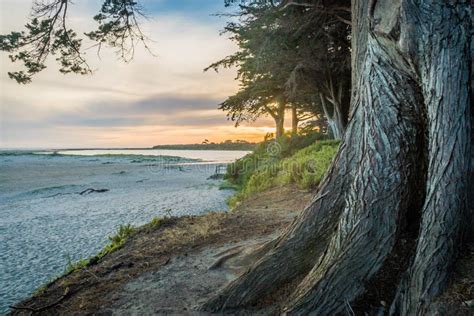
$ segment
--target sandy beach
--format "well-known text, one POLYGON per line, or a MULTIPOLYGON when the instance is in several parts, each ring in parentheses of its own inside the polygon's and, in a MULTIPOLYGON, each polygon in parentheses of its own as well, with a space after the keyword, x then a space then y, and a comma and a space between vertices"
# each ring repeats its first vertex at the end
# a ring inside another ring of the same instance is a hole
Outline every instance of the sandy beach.
POLYGON ((216 165, 222 165, 244 154, 240 152, 203 153, 200 158, 198 153, 188 153, 188 157, 179 157, 170 152, 166 157, 150 151, 149 155, 115 153, 102 153, 98 156, 87 156, 61 155, 50 153, 34 154, 28 153, 4 154, 0 156, 0 265, 2 269, 0 273, 0 313, 6 312, 7 307, 30 295, 35 289, 61 274, 69 263, 96 254, 108 241, 108 236, 113 234, 122 224, 142 225, 155 217, 197 215, 213 211, 227 211, 226 200, 232 195, 232 191, 219 189, 220 181, 208 179, 215 171, 216 165))

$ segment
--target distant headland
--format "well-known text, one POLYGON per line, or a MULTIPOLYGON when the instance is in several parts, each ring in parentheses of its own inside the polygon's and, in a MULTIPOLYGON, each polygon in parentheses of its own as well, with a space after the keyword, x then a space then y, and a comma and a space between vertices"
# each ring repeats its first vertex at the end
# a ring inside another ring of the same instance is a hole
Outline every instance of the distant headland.
POLYGON ((151 148, 155 149, 178 150, 234 150, 251 151, 255 149, 258 144, 249 142, 244 140, 235 140, 237 141, 227 140, 219 143, 209 142, 208 140, 204 140, 201 144, 186 144, 164 145, 158 145, 151 148))

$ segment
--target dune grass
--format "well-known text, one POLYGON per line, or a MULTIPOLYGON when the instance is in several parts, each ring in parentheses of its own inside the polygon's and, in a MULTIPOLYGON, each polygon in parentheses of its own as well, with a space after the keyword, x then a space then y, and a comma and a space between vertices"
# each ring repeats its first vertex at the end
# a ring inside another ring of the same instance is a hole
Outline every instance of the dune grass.
MULTIPOLYGON (((120 225, 116 233, 108 237, 109 243, 96 255, 92 257, 88 258, 81 259, 74 262, 68 259, 68 263, 65 269, 64 275, 68 275, 75 271, 83 269, 88 267, 93 264, 97 262, 105 256, 114 252, 122 247, 131 235, 139 230, 131 224, 127 224, 125 225, 120 225)), ((155 218, 145 227, 159 225, 161 219, 155 218)))
POLYGON ((229 167, 226 178, 231 184, 238 185, 240 189, 229 201, 230 207, 234 207, 241 201, 255 194, 276 186, 280 186, 288 184, 296 184, 300 189, 309 190, 315 188, 319 183, 324 175, 338 149, 339 142, 331 140, 321 140, 292 153, 285 158, 284 151, 285 147, 280 142, 275 144, 280 151, 276 154, 272 152, 272 147, 265 151, 257 151, 241 159, 229 167))

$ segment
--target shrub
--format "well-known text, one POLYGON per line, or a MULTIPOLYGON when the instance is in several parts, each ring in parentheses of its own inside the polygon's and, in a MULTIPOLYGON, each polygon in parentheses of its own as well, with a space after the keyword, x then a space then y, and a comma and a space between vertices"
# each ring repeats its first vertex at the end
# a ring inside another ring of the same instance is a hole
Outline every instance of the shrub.
POLYGON ((323 141, 328 139, 327 135, 315 132, 311 132, 303 135, 285 135, 276 140, 274 139, 267 139, 263 142, 259 144, 253 152, 238 160, 235 163, 228 165, 227 172, 224 178, 233 184, 241 187, 245 186, 256 171, 269 165, 278 163, 283 159, 291 156, 298 151, 319 141, 323 141))
MULTIPOLYGON (((296 152, 285 148, 286 145, 281 146, 288 152, 295 152, 292 155, 286 158, 271 157, 268 150, 266 154, 257 151, 243 158, 248 162, 240 161, 235 162, 236 168, 242 174, 233 174, 229 177, 239 183, 241 189, 229 201, 230 207, 235 207, 238 202, 251 196, 256 193, 261 192, 272 187, 294 183, 298 185, 301 189, 312 189, 318 185, 324 175, 337 151, 339 142, 326 140, 319 141, 296 152), (267 160, 263 159, 251 166, 253 168, 245 169, 244 164, 252 164, 248 160, 257 157, 261 158, 267 156, 267 160)), ((300 140, 297 143, 302 144, 307 142, 300 140)), ((281 153, 286 152, 282 150, 281 153)))
POLYGON ((281 170, 279 174, 280 182, 276 178, 276 183, 284 184, 291 183, 296 183, 301 189, 311 189, 317 186, 324 175, 337 151, 338 146, 338 142, 330 141, 321 141, 298 152, 291 157, 282 161, 281 165, 281 170))

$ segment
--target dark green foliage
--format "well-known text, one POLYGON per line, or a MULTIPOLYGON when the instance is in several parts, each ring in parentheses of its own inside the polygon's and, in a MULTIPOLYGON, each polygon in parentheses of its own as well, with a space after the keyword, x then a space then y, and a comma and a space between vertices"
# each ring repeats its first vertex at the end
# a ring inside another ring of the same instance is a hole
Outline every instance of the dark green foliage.
POLYGON ((183 150, 235 150, 250 151, 255 149, 257 145, 256 143, 252 143, 245 141, 241 140, 233 141, 228 140, 220 143, 216 143, 205 141, 200 144, 164 145, 158 145, 153 147, 153 149, 162 149, 183 150))
POLYGON ((66 22, 66 17, 69 1, 55 0, 46 4, 37 2, 34 3, 32 18, 30 22, 25 25, 26 31, 16 32, 12 32, 6 35, 0 35, 0 50, 10 53, 9 58, 14 62, 22 62, 24 66, 25 70, 8 73, 10 78, 15 80, 19 83, 25 84, 31 82, 31 77, 46 68, 46 60, 48 56, 55 55, 60 67, 61 73, 71 73, 71 72, 83 74, 90 73, 91 71, 80 51, 82 41, 73 30, 68 28, 66 22))
MULTIPOLYGON (((25 25, 26 30, 19 32, 15 31, 5 35, 0 35, 0 50, 9 53, 9 58, 14 62, 19 62, 23 64, 24 70, 9 72, 9 77, 22 84, 30 83, 34 75, 46 68, 47 57, 54 56, 59 65, 61 73, 89 74, 93 72, 84 57, 82 50, 82 39, 78 37, 77 33, 67 26, 67 18, 69 6, 73 2, 69 0, 50 0, 48 1, 34 1, 30 22, 25 25)), ((104 0, 100 13, 93 18, 99 23, 98 30, 86 34, 91 40, 96 41, 99 51, 102 44, 107 44, 117 49, 122 59, 129 61, 133 56, 134 48, 137 41, 145 42, 146 39, 139 28, 138 17, 143 15, 141 9, 136 1, 128 0, 104 0)))
POLYGON ((321 117, 326 115, 326 119, 338 119, 342 126, 346 123, 350 93, 350 25, 350 0, 339 0, 329 3, 319 0, 308 0, 303 3, 291 1, 236 1, 228 0, 225 5, 239 4, 237 13, 238 21, 229 22, 224 30, 239 47, 237 52, 209 66, 206 70, 224 68, 237 67, 241 88, 237 93, 221 103, 219 108, 227 113, 228 118, 238 124, 243 121, 253 121, 262 116, 268 115, 275 119, 278 133, 284 119, 286 109, 293 108, 293 134, 300 122, 306 122, 308 127, 316 127, 321 130, 325 129, 325 124, 321 124, 321 117), (328 103, 323 110, 321 97, 328 103))
POLYGON ((243 187, 256 170, 262 166, 272 164, 292 155, 301 149, 305 148, 318 141, 328 140, 328 136, 325 134, 314 132, 303 135, 294 135, 281 137, 277 140, 273 139, 268 139, 261 143, 257 147, 253 152, 238 160, 234 163, 229 165, 225 177, 225 179, 234 184, 243 187))
POLYGON ((306 190, 313 189, 318 185, 330 164, 338 148, 339 142, 332 140, 323 140, 315 141, 315 135, 303 137, 288 137, 282 138, 277 142, 268 142, 266 147, 261 147, 254 152, 239 160, 229 167, 227 175, 227 181, 238 186, 238 191, 229 201, 229 205, 233 207, 242 200, 272 187, 294 183, 299 187, 306 190))
POLYGON ((293 135, 278 139, 281 146, 281 158, 285 158, 292 155, 298 151, 311 145, 319 141, 330 140, 327 134, 312 131, 306 134, 301 134, 293 135))
POLYGON ((243 121, 252 121, 263 115, 270 115, 276 120, 283 119, 286 106, 288 102, 285 93, 285 84, 293 66, 292 59, 288 58, 295 46, 295 42, 285 32, 281 25, 281 19, 284 14, 268 3, 254 1, 245 6, 240 6, 239 17, 239 22, 228 22, 224 32, 229 34, 231 39, 239 46, 239 51, 209 66, 206 70, 212 69, 216 71, 221 68, 237 67, 237 77, 240 81, 241 85, 239 92, 222 103, 219 108, 227 113, 228 118, 238 124, 243 121))
POLYGON ((133 58, 136 41, 142 41, 146 49, 150 51, 145 41, 147 39, 140 28, 138 18, 145 17, 143 10, 137 1, 129 0, 105 0, 102 6, 99 14, 94 17, 94 20, 100 24, 97 30, 86 34, 90 39, 96 41, 100 48, 102 44, 106 44, 114 48, 124 61, 129 61, 133 58))

